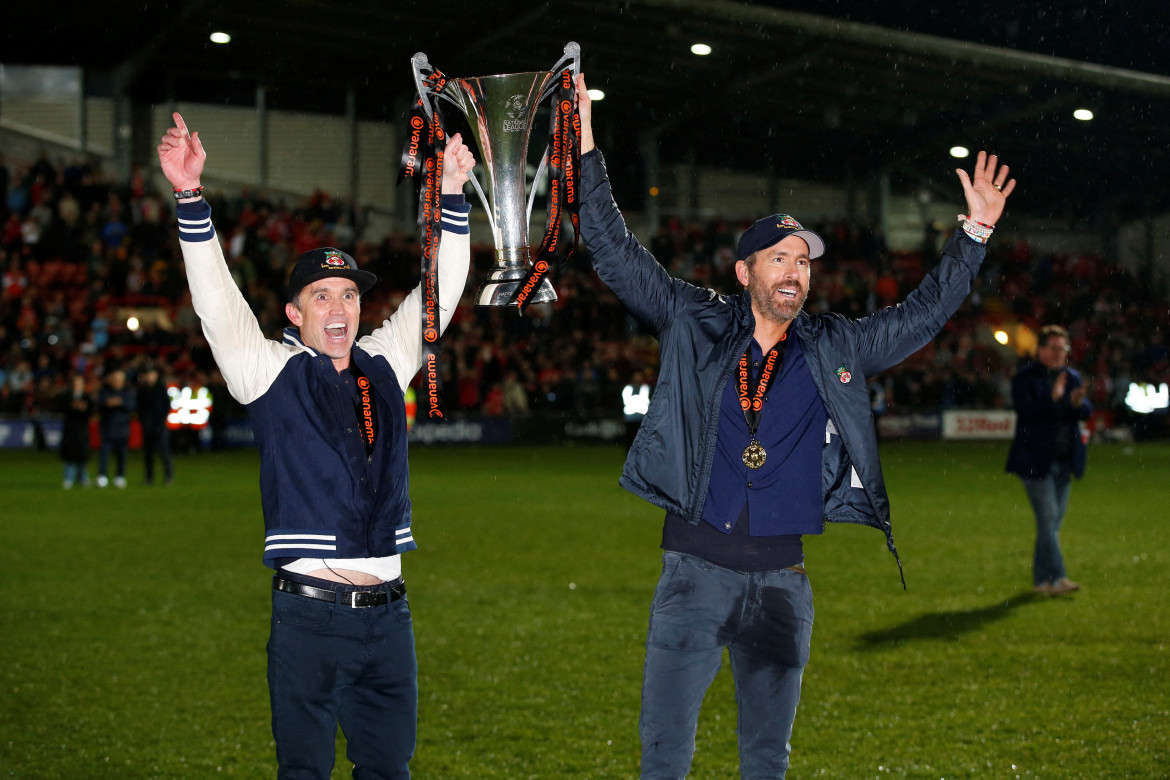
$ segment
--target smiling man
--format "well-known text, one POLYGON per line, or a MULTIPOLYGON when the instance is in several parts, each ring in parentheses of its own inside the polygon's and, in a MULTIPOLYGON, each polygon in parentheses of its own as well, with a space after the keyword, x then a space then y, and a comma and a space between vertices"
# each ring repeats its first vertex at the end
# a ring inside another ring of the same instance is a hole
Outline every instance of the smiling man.
MULTIPOLYGON (((207 154, 178 113, 157 148, 162 170, 174 188, 182 250, 194 307, 231 395, 247 408, 260 452, 260 486, 266 532, 263 563, 275 569, 267 673, 280 778, 329 778, 333 766, 336 729, 341 724, 356 777, 407 779, 416 736, 417 671, 411 618, 399 554, 415 549, 409 493, 404 392, 422 363, 422 294, 416 287, 392 316, 367 336, 357 339, 362 296, 377 280, 343 251, 329 247, 303 253, 290 274, 285 312, 292 324, 281 342, 267 340, 228 271, 199 181, 207 154)), ((442 179, 442 237, 438 259, 441 330, 447 327, 464 288, 470 263, 468 211, 461 189, 475 161, 457 134, 447 144, 442 179)))
POLYGON ((683 778, 690 769, 700 704, 728 649, 736 692, 741 775, 745 778, 780 778, 786 773, 803 670, 808 660, 813 619, 812 593, 804 565, 802 535, 822 533, 826 522, 856 522, 882 530, 895 557, 888 504, 871 413, 866 379, 892 366, 927 344, 966 298, 985 253, 985 244, 1015 184, 994 157, 979 152, 973 175, 957 170, 969 212, 946 245, 941 261, 902 303, 860 319, 802 312, 811 284, 811 262, 826 252, 822 238, 781 213, 758 220, 739 239, 735 271, 745 293, 725 296, 671 277, 627 229, 611 194, 603 159, 593 142, 590 100, 582 77, 578 83, 582 125, 582 230, 599 276, 660 339, 659 379, 650 406, 629 453, 619 484, 665 511, 662 572, 650 608, 640 722, 642 778, 683 778))
POLYGON ((358 269, 352 257, 338 249, 327 247, 310 251, 302 255, 291 273, 288 292, 290 300, 285 307, 286 316, 297 330, 302 343, 330 359, 339 373, 350 368, 351 356, 360 316, 360 298, 376 281, 375 274, 358 269))

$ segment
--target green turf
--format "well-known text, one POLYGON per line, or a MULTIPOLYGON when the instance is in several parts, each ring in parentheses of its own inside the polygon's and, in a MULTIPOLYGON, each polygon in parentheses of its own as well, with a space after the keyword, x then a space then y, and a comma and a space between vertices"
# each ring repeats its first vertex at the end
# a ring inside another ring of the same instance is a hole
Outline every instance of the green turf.
MULTIPOLYGON (((909 589, 905 593, 878 531, 837 525, 805 546, 818 614, 793 741, 791 777, 1170 778, 1170 607, 1170 534, 1165 513, 1170 456, 1167 444, 1093 447, 1088 479, 1075 485, 1062 542, 1071 575, 1086 587, 1073 597, 1041 598, 1030 594, 1031 517, 1018 481, 1002 473, 1004 444, 886 444, 884 458, 909 589)), ((250 452, 181 458, 174 487, 62 491, 53 455, 0 452, 0 778, 270 777, 275 774, 264 672, 268 616, 268 572, 262 567, 256 455, 250 452)), ((615 448, 420 449, 412 453, 415 535, 422 547, 405 558, 420 664, 420 723, 414 775, 421 778, 624 778, 636 776, 638 702, 646 612, 658 571, 659 512, 622 491, 616 483, 623 454, 615 448)), ((708 694, 701 718, 693 778, 736 778, 735 705, 726 667, 708 694)), ((334 777, 348 777, 349 765, 341 753, 334 777)))

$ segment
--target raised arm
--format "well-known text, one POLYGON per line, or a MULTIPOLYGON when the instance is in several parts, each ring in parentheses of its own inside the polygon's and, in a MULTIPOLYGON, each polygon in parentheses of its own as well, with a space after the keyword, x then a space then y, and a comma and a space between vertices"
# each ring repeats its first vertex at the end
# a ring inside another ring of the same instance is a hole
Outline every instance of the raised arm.
POLYGON ((592 129, 591 98, 588 93, 584 78, 584 73, 578 75, 576 84, 581 122, 581 134, 580 149, 582 156, 596 148, 592 129))
POLYGON ((593 265, 601 279, 636 317, 657 331, 661 331, 675 315, 681 302, 689 295, 700 297, 709 293, 672 277, 628 229, 612 196, 601 152, 596 149, 592 128, 591 99, 582 73, 576 83, 581 121, 581 182, 582 198, 580 215, 582 236, 591 253, 593 265))
POLYGON ((968 212, 962 229, 956 230, 945 246, 941 260, 902 303, 881 310, 859 321, 858 326, 864 331, 858 345, 865 375, 871 376, 900 362, 932 340, 967 297, 986 253, 985 244, 991 230, 1002 215, 1007 197, 1015 190, 1016 180, 1008 179, 1009 167, 999 165, 996 155, 979 151, 972 174, 960 169, 956 171, 966 198, 968 212))
POLYGON ((190 133, 181 115, 173 113, 175 125, 167 130, 157 148, 161 169, 174 189, 180 193, 190 192, 191 196, 179 198, 178 213, 180 242, 193 304, 218 366, 233 397, 244 405, 264 394, 290 354, 286 348, 265 338, 254 315, 231 277, 211 220, 211 210, 200 194, 201 177, 207 156, 197 133, 190 133))
MULTIPOLYGON (((439 285, 440 332, 446 331, 464 290, 470 266, 470 251, 468 215, 471 207, 462 198, 462 188, 475 164, 474 156, 463 142, 460 134, 456 133, 449 138, 444 151, 443 173, 441 183, 442 205, 442 230, 438 261, 439 285)), ((384 356, 393 369, 404 390, 422 364, 422 284, 409 294, 396 311, 372 333, 359 341, 359 346, 371 353, 384 356)))

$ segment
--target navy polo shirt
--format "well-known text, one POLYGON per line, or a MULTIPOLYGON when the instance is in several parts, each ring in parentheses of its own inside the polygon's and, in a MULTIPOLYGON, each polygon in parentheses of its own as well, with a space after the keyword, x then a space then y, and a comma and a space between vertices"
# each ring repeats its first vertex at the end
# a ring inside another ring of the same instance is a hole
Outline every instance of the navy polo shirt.
MULTIPOLYGON (((767 452, 765 464, 757 470, 745 466, 741 455, 752 439, 738 396, 734 370, 722 394, 715 456, 702 519, 721 533, 731 535, 742 518, 747 518, 751 537, 812 534, 823 532, 822 451, 828 419, 826 408, 815 386, 798 337, 788 339, 782 366, 766 392, 757 439, 767 452)), ((764 353, 753 337, 750 343, 752 366, 752 388, 756 385, 764 353)))

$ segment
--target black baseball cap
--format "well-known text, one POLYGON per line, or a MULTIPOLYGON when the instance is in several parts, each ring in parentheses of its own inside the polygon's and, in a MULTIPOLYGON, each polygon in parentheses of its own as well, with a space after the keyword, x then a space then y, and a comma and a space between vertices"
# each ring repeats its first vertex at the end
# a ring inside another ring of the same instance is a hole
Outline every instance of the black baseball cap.
POLYGON ((744 232, 739 241, 736 252, 736 260, 744 260, 755 252, 772 246, 789 236, 796 235, 803 239, 809 247, 809 259, 815 259, 824 254, 825 246, 821 237, 814 232, 805 229, 791 216, 784 214, 775 214, 756 221, 753 225, 744 232))
POLYGON ((292 301, 306 285, 323 278, 339 277, 349 279, 357 283, 359 292, 363 294, 377 282, 377 276, 370 272, 359 269, 353 257, 338 249, 331 247, 323 247, 306 252, 299 257, 290 275, 287 290, 288 301, 292 301))

